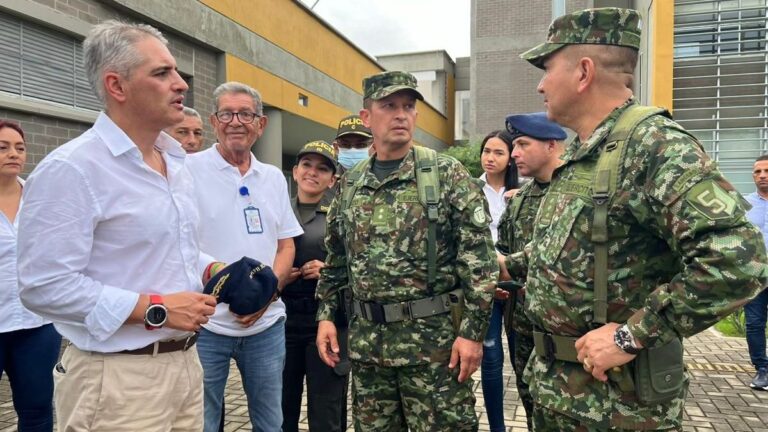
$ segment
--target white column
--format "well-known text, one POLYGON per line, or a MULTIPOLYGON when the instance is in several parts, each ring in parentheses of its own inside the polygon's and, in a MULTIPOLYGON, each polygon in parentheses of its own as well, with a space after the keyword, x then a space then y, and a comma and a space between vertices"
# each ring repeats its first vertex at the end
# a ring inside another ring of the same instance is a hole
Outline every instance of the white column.
POLYGON ((274 108, 264 108, 264 113, 267 117, 267 124, 263 134, 252 148, 254 154, 258 160, 264 163, 270 164, 282 169, 283 140, 282 111, 274 108))

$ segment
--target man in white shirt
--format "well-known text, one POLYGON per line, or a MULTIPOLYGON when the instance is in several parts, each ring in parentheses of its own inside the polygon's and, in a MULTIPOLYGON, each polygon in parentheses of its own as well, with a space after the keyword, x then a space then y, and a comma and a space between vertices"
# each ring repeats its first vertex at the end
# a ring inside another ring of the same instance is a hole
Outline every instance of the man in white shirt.
POLYGON ((184 117, 182 121, 165 129, 165 131, 180 143, 187 154, 199 152, 202 148, 203 144, 203 124, 201 116, 195 109, 188 107, 184 107, 183 111, 184 117))
POLYGON ((54 322, 58 331, 71 342, 55 370, 55 405, 59 430, 117 431, 199 431, 202 426, 202 371, 195 348, 196 332, 214 312, 215 298, 201 293, 203 268, 213 260, 200 254, 197 237, 198 217, 189 173, 184 166, 185 153, 178 143, 160 131, 182 120, 183 94, 189 88, 176 71, 176 64, 161 33, 149 26, 107 21, 94 27, 84 43, 84 60, 89 79, 105 107, 90 130, 49 154, 29 177, 24 190, 25 205, 21 211, 18 244, 20 296, 26 308, 54 322))
MULTIPOLYGON (((282 286, 292 266, 295 252, 293 238, 304 233, 291 208, 286 179, 278 168, 259 162, 251 152, 251 148, 261 136, 267 124, 259 92, 244 84, 229 81, 214 90, 215 110, 210 119, 218 140, 211 148, 189 157, 188 166, 193 176, 201 220, 200 249, 230 264, 245 255, 272 267, 282 286)), ((285 359, 285 305, 279 300, 270 305, 263 315, 238 316, 230 312, 226 303, 218 304, 215 314, 201 332, 198 347, 205 378, 205 432, 217 432, 221 420, 223 396, 231 359, 234 358, 241 374, 253 429, 261 431, 279 431, 282 424, 281 396, 282 392, 282 371, 285 359)))

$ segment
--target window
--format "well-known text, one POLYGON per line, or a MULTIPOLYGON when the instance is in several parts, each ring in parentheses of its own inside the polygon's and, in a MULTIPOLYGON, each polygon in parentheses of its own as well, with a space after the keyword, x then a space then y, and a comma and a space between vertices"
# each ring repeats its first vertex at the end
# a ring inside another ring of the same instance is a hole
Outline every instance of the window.
POLYGON ((95 110, 101 110, 101 105, 86 77, 83 64, 82 42, 73 37, 38 25, 22 21, 11 15, 0 13, 0 91, 18 95, 22 97, 54 102, 74 107, 95 110))
POLYGON ((677 0, 675 4, 675 28, 673 105, 675 120, 700 139, 709 155, 718 162, 722 172, 741 193, 754 191, 751 175, 752 165, 757 156, 768 152, 768 51, 766 47, 766 29, 768 25, 768 0, 732 0, 726 1, 704 0, 677 0))

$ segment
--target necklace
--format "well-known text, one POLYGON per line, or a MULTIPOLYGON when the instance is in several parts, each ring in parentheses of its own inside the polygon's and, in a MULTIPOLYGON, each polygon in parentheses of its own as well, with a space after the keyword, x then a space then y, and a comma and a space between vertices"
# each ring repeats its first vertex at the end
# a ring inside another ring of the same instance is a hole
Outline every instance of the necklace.
POLYGON ((153 155, 155 159, 156 159, 158 164, 159 172, 163 177, 167 178, 167 172, 166 165, 164 159, 160 150, 155 147, 153 149, 153 155))

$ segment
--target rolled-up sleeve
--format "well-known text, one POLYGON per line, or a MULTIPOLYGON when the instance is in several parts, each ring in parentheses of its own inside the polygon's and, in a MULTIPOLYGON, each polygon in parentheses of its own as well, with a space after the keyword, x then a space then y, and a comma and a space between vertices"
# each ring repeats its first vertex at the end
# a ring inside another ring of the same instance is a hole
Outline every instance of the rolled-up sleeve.
POLYGON ((74 166, 66 161, 53 159, 43 162, 26 182, 24 190, 24 204, 19 215, 18 263, 20 295, 23 304, 30 310, 52 321, 84 327, 98 341, 106 340, 125 323, 138 301, 140 294, 112 286, 106 285, 85 275, 84 271, 90 259, 94 234, 101 215, 101 211, 85 176, 74 166))

